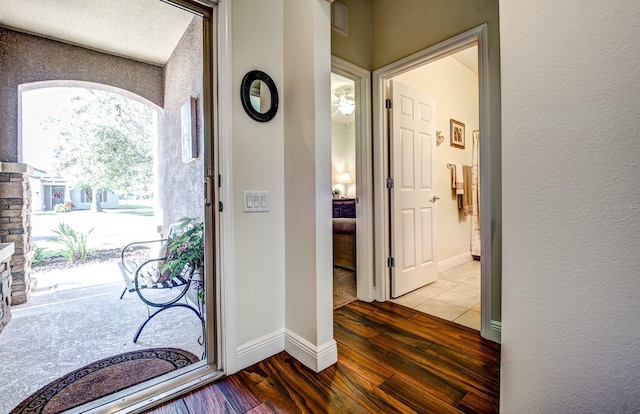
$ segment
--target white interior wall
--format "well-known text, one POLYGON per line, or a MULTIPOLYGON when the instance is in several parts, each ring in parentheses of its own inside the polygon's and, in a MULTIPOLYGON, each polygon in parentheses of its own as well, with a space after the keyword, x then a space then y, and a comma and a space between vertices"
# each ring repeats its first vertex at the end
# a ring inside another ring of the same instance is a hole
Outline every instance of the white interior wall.
POLYGON ((640 54, 640 2, 633 0, 604 1, 500 0, 502 119, 503 232, 501 392, 501 413, 640 413, 640 249, 640 77, 638 61, 640 54))
POLYGON ((357 181, 356 166, 356 153, 355 130, 355 123, 344 125, 346 126, 346 135, 345 139, 346 141, 346 162, 347 170, 350 174, 352 178, 353 183, 349 184, 346 196, 352 198, 356 196, 357 181))
MULTIPOLYGON (((234 221, 234 265, 236 329, 237 345, 241 349, 260 338, 281 336, 284 328, 285 292, 284 275, 284 120, 283 111, 279 110, 274 119, 265 123, 254 121, 244 112, 240 100, 240 86, 242 78, 248 71, 256 69, 264 71, 272 77, 279 91, 281 106, 284 99, 283 48, 283 1, 233 0, 232 5, 233 144, 234 221), (264 190, 270 192, 270 211, 266 213, 242 213, 242 190, 264 190)), ((257 362, 250 359, 244 363, 257 362)))
POLYGON ((393 78, 398 81, 423 92, 436 99, 436 129, 442 131, 445 138, 442 144, 437 145, 435 157, 435 190, 440 199, 437 203, 436 250, 436 261, 441 262, 466 256, 470 259, 470 240, 471 216, 464 216, 458 208, 455 192, 451 187, 451 171, 446 167, 447 163, 471 165, 472 159, 472 130, 479 130, 479 102, 478 75, 453 58, 449 56, 393 78), (465 149, 450 146, 450 119, 454 119, 465 124, 465 149))

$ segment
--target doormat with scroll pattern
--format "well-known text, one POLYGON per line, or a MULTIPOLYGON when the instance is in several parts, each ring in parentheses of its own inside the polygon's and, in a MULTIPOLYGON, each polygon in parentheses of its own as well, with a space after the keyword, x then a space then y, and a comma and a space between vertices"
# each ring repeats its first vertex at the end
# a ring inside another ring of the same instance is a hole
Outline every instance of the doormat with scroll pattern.
POLYGON ((58 413, 90 402, 167 373, 174 370, 179 369, 199 361, 198 357, 189 352, 174 348, 153 348, 143 350, 128 352, 97 361, 65 375, 51 382, 34 393, 12 410, 10 414, 49 414, 58 413))

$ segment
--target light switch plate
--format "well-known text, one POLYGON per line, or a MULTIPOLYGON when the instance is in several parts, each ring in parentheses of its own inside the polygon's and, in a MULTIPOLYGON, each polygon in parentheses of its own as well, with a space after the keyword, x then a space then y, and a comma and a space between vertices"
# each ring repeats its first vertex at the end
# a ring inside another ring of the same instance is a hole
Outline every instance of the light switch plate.
POLYGON ((268 212, 270 203, 269 191, 243 191, 243 212, 249 213, 258 212, 268 212))

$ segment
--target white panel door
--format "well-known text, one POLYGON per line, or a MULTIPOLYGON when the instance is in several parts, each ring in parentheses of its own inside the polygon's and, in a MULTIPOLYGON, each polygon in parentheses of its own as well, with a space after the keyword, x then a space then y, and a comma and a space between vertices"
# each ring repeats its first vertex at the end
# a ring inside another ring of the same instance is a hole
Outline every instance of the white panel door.
POLYGON ((434 255, 435 249, 434 236, 435 211, 434 176, 435 136, 435 99, 398 82, 391 81, 390 85, 392 101, 391 118, 390 170, 394 183, 391 193, 391 253, 395 263, 391 270, 391 294, 394 298, 433 282, 437 279, 437 266, 434 255))

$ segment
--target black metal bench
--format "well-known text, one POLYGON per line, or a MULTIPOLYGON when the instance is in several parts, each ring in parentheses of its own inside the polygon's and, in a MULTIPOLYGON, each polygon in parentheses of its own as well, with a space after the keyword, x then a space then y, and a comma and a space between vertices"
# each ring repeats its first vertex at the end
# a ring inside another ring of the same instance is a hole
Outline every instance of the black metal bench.
POLYGON ((155 316, 168 309, 175 308, 185 308, 193 311, 202 323, 203 335, 200 342, 204 344, 204 315, 202 302, 198 292, 202 290, 203 281, 201 269, 194 269, 189 266, 185 266, 172 274, 165 269, 168 258, 167 244, 171 241, 172 233, 178 227, 171 225, 168 238, 155 240, 133 242, 126 245, 121 252, 121 260, 118 264, 125 283, 125 287, 120 297, 121 300, 127 292, 135 292, 138 296, 147 306, 148 313, 147 318, 139 327, 134 337, 133 342, 137 341, 143 329, 155 316), (158 256, 145 259, 137 259, 134 253, 142 250, 153 251, 153 246, 157 246, 158 256), (195 293, 189 294, 190 290, 195 293))

